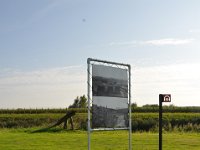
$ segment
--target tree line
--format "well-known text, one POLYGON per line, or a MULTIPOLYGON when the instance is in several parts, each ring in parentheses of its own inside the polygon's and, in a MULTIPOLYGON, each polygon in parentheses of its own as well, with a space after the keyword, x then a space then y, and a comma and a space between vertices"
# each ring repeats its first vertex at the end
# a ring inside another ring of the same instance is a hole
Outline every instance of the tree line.
MULTIPOLYGON (((74 99, 73 103, 66 108, 50 108, 52 109, 46 108, 48 109, 44 108, 39 109, 35 108, 31 109, 22 108, 16 109, 0 109, 0 114, 32 114, 51 113, 66 113, 67 110, 74 110, 78 113, 87 113, 87 99, 85 95, 81 95, 83 96, 78 96, 74 99)), ((200 106, 186 106, 182 107, 173 105, 168 105, 170 106, 163 106, 163 112, 166 113, 199 113, 200 111, 200 106)), ((131 106, 132 113, 158 113, 159 111, 159 105, 157 104, 148 104, 141 106, 137 106, 137 103, 132 103, 131 106)))

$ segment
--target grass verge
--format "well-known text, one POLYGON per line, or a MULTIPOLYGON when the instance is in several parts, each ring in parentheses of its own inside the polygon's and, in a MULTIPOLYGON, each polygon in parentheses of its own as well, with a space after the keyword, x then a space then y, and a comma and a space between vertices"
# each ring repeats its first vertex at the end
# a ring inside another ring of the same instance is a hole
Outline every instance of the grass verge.
MULTIPOLYGON (((32 132, 37 129, 0 129, 0 150, 36 150, 34 149, 42 150, 72 150, 70 149, 77 150, 87 150, 87 132, 78 130, 74 131, 64 131, 60 129, 53 129, 45 132, 33 133, 32 132)), ((99 132, 95 132, 91 133, 91 149, 98 150, 124 150, 128 149, 128 131, 101 131, 99 132)), ((179 132, 175 133, 167 133, 163 134, 163 149, 168 150, 184 150, 182 149, 199 150, 200 148, 200 134, 194 133, 182 133, 179 132)), ((145 132, 143 133, 132 133, 132 146, 134 150, 158 150, 158 133, 151 133, 145 132)))

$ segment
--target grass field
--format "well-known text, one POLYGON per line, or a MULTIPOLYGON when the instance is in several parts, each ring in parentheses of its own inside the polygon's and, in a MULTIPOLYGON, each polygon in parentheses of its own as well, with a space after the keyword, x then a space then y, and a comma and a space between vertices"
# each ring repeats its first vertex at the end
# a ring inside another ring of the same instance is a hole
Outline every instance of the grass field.
MULTIPOLYGON (((47 132, 33 133, 34 129, 0 129, 0 150, 60 150, 87 150, 87 131, 65 131, 57 129, 52 130, 47 132)), ((102 132, 93 132, 91 135, 91 149, 98 150, 124 150, 128 149, 128 131, 109 131, 105 132, 101 131, 102 132)), ((194 133, 164 133, 163 136, 163 150, 200 150, 200 134, 194 133)), ((149 133, 145 132, 143 133, 132 133, 132 145, 134 150, 158 150, 158 133, 149 133)))

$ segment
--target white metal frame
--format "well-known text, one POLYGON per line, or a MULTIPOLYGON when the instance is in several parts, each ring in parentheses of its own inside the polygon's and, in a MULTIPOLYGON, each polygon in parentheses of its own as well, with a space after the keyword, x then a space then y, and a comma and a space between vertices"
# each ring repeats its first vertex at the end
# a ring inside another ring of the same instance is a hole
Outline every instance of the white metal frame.
POLYGON ((90 150, 91 146, 90 139, 91 139, 90 135, 91 131, 104 130, 129 130, 129 143, 128 141, 129 146, 129 150, 132 150, 132 133, 131 116, 131 66, 128 64, 119 63, 115 62, 108 61, 95 59, 89 58, 87 60, 87 80, 88 98, 88 123, 88 150, 90 150), (92 78, 91 71, 91 62, 96 63, 94 62, 101 63, 109 65, 114 65, 118 67, 119 66, 128 68, 129 78, 129 94, 128 99, 129 117, 129 127, 127 128, 105 128, 91 129, 90 123, 91 121, 90 117, 91 105, 92 100, 91 99, 91 95, 92 87, 91 82, 92 78))

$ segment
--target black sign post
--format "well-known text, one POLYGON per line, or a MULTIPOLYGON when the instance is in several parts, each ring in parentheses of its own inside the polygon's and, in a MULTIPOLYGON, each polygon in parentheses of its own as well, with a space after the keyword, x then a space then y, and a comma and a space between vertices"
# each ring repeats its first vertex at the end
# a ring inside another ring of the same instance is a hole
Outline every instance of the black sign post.
POLYGON ((162 150, 162 102, 171 102, 171 95, 169 94, 159 94, 159 150, 162 150))

